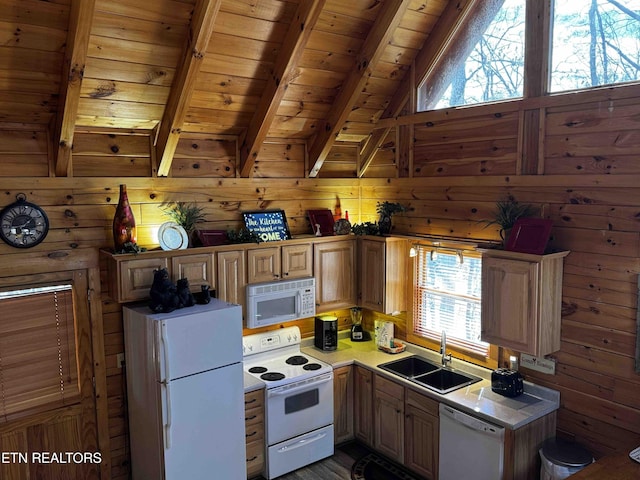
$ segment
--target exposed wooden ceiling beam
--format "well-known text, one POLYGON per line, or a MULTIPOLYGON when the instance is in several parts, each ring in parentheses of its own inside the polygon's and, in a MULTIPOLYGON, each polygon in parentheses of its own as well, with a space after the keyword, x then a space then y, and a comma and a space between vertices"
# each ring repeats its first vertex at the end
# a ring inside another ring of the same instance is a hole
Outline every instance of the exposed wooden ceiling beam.
POLYGON ((193 91, 197 74, 201 67, 204 56, 212 34, 214 25, 222 0, 198 0, 194 9, 185 52, 182 57, 182 62, 178 67, 172 86, 160 126, 156 148, 156 155, 159 160, 158 176, 168 176, 188 107, 193 91))
POLYGON ((56 176, 69 176, 71 172, 71 155, 82 80, 84 72, 95 5, 95 0, 72 0, 70 8, 69 26, 59 93, 59 107, 52 135, 55 143, 53 148, 54 158, 54 168, 56 176))
POLYGON ((388 44, 403 15, 411 2, 407 0, 386 0, 383 5, 370 32, 369 33, 357 58, 356 67, 347 78, 335 101, 324 127, 317 135, 309 151, 310 161, 314 162, 309 174, 310 177, 315 177, 318 173, 346 120, 363 89, 374 68, 388 44))
POLYGON ((315 24, 327 0, 302 0, 299 5, 284 41, 273 71, 269 79, 265 90, 250 123, 240 148, 240 171, 242 177, 249 177, 262 144, 267 136, 269 128, 276 114, 281 101, 284 96, 289 85, 294 78, 296 68, 315 24))
MULTIPOLYGON (((429 71, 432 72, 440 59, 444 57, 448 48, 468 18, 473 6, 477 4, 479 0, 462 0, 455 2, 449 2, 414 61, 414 67, 412 73, 405 76, 391 101, 381 116, 381 119, 398 116, 401 112, 410 97, 411 89, 415 87, 415 79, 423 79, 429 71)), ((387 128, 375 129, 367 141, 361 156, 361 164, 357 174, 362 178, 391 129, 387 128)))

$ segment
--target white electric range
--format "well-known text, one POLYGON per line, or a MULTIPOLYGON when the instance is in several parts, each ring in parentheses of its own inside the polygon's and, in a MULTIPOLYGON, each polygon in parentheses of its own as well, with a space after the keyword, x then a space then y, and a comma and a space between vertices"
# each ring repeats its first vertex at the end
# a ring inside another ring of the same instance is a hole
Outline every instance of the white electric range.
POLYGON ((332 455, 334 451, 333 410, 333 370, 330 365, 300 351, 301 335, 298 327, 289 327, 243 337, 243 370, 265 383, 266 471, 266 479, 272 479, 332 455))

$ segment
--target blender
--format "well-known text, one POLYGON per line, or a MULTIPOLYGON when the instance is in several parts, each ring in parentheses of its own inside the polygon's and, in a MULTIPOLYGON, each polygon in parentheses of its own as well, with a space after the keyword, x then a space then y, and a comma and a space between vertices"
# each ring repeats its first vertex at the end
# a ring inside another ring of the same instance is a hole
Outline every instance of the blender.
POLYGON ((351 332, 351 336, 350 334, 351 341, 364 341, 365 339, 364 331, 362 325, 362 307, 352 307, 350 310, 350 314, 352 323, 351 332))

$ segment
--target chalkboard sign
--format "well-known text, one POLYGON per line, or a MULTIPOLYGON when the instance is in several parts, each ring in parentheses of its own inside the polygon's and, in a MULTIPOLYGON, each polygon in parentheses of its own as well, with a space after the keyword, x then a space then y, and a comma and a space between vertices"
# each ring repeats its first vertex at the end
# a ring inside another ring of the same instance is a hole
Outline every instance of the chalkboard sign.
POLYGON ((266 242, 271 241, 277 241, 290 239, 291 238, 284 210, 261 210, 256 211, 243 212, 245 227, 250 231, 259 235, 262 240, 266 242))

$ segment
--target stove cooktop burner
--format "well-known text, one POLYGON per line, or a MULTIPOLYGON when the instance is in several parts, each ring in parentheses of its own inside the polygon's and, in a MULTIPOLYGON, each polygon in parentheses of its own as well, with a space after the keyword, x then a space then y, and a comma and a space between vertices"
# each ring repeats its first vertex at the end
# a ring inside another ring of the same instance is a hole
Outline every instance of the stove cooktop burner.
POLYGON ((267 368, 265 367, 260 366, 256 366, 251 368, 248 370, 250 373, 258 374, 263 373, 267 371, 267 368))
POLYGON ((286 359, 286 363, 290 365, 303 365, 307 363, 308 363, 308 359, 306 357, 299 355, 295 355, 286 359))
POLYGON ((321 368, 321 365, 317 363, 310 363, 303 366, 304 371, 305 370, 317 370, 321 368))
POLYGON ((285 375, 281 373, 277 372, 266 372, 268 373, 264 373, 259 377, 262 379, 268 381, 276 381, 281 380, 285 378, 285 375))

